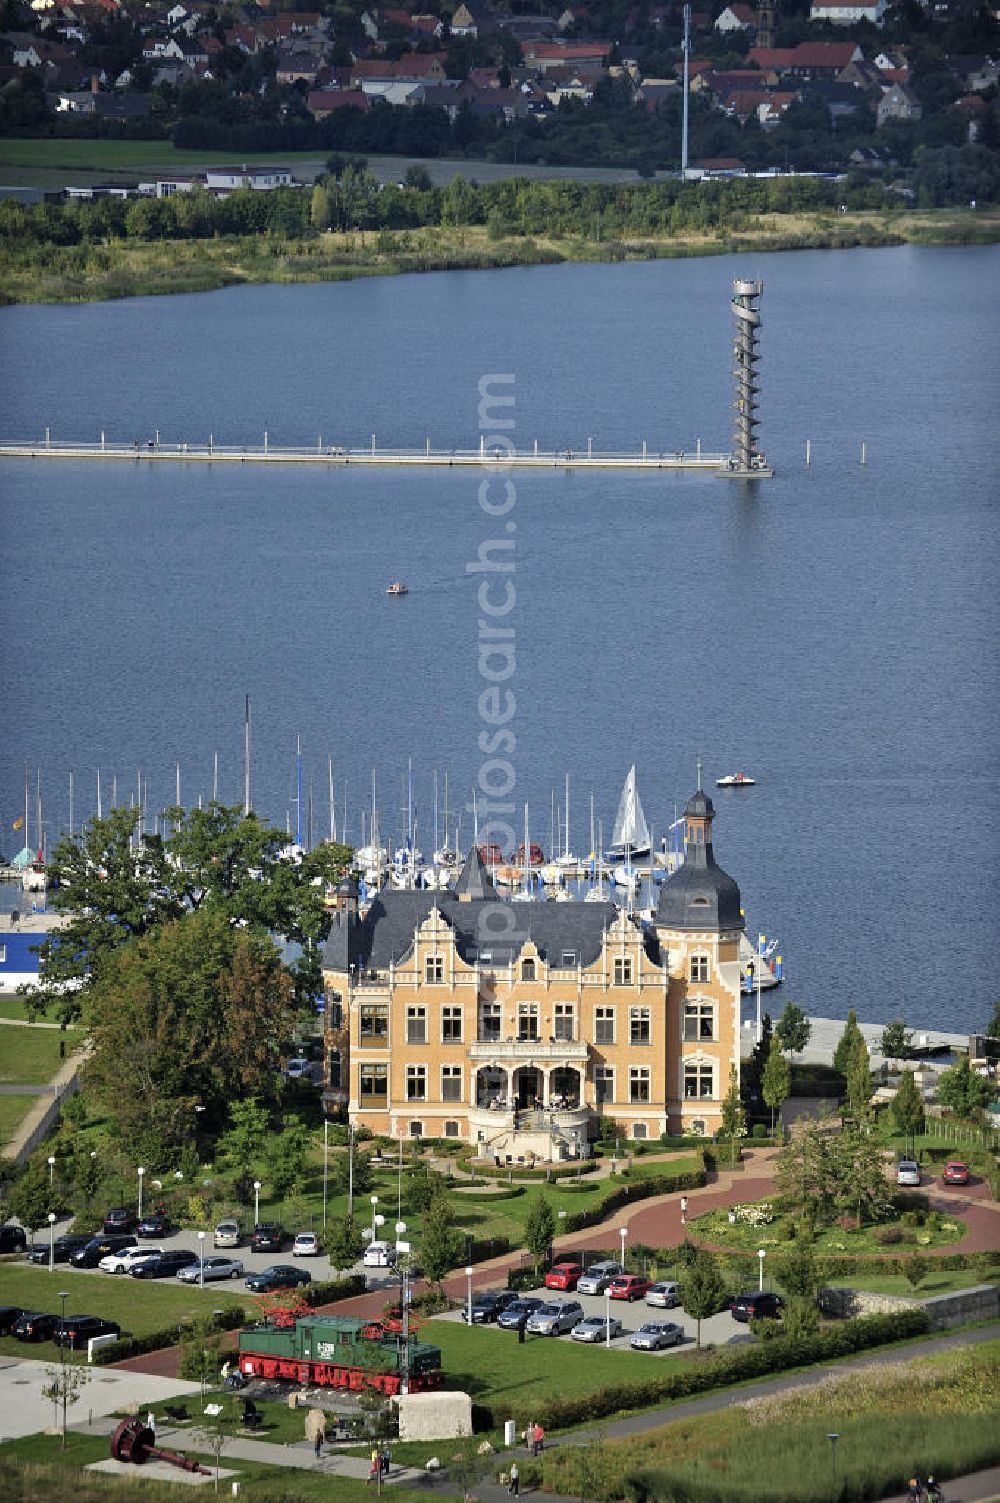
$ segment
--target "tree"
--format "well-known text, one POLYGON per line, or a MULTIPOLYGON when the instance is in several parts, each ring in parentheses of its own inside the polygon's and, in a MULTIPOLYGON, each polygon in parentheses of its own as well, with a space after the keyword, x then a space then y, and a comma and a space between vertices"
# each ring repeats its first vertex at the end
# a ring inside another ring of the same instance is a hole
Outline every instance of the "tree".
POLYGON ((854 1206, 859 1226, 863 1224, 866 1212, 873 1219, 878 1219, 888 1202, 882 1144, 862 1123, 847 1123, 833 1144, 833 1161, 836 1180, 836 1193, 838 1198, 854 1206))
POLYGON ((985 1027, 985 1033, 987 1037, 996 1040, 1000 1039, 1000 1002, 996 1002, 994 1006, 992 1014, 985 1027))
POLYGON ((776 1026, 776 1032, 783 1050, 793 1054, 800 1053, 807 1047, 812 1031, 812 1025, 805 1012, 793 1002, 788 1001, 776 1026))
POLYGON ((433 1283, 440 1284, 445 1276, 458 1262, 461 1255, 459 1239, 459 1234, 454 1225, 454 1216, 450 1203, 444 1194, 438 1194, 433 1200, 424 1219, 420 1251, 420 1258, 427 1278, 433 1283))
POLYGON ((717 1312, 724 1292, 723 1280, 715 1259, 709 1252, 698 1249, 690 1260, 680 1288, 681 1301, 684 1311, 697 1322, 697 1346, 700 1350, 700 1332, 701 1322, 717 1312))
POLYGON ((722 1103, 721 1122, 719 1133, 720 1138, 729 1139, 731 1146, 731 1162, 736 1164, 740 1140, 745 1135, 746 1121, 740 1097, 739 1082, 735 1065, 730 1065, 729 1087, 722 1103))
POLYGON ((904 1019, 896 1019, 884 1026, 879 1043, 879 1051, 887 1061, 899 1061, 910 1057, 914 1035, 912 1031, 907 1030, 904 1019))
POLYGON ((140 1162, 162 1163, 164 1153, 174 1151, 193 1137, 197 1106, 203 1108, 202 1127, 221 1126, 234 1096, 274 1101, 278 1084, 276 1062, 292 1016, 292 985, 269 938, 238 928, 221 912, 190 913, 111 952, 86 990, 85 1022, 90 1032, 93 1052, 83 1069, 86 1087, 109 1114, 119 1145, 140 1162))
POLYGON ((46 1382, 41 1391, 41 1396, 52 1403, 57 1412, 61 1408, 62 1414, 60 1450, 66 1450, 66 1410, 75 1405, 93 1374, 86 1368, 61 1362, 59 1366, 46 1367, 46 1382))
POLYGON ((850 1113, 856 1120, 866 1119, 870 1115, 872 1091, 873 1087, 869 1051, 860 1033, 854 1043, 847 1070, 847 1106, 850 1113))
POLYGON ((918 1252, 914 1251, 903 1262, 903 1272, 912 1289, 917 1290, 927 1274, 929 1261, 918 1252))
POLYGON ((902 1073, 899 1085, 890 1107, 890 1112, 896 1132, 900 1135, 911 1139, 922 1130, 924 1122, 924 1106, 922 1097, 917 1088, 913 1071, 906 1068, 902 1073))
POLYGON ((352 1187, 352 1177, 351 1156, 353 1152, 353 1190, 356 1195, 363 1195, 371 1192, 374 1185, 374 1173, 371 1154, 359 1152, 349 1146, 347 1150, 336 1154, 331 1161, 331 1179, 335 1193, 347 1194, 352 1187))
POLYGON ((47 1215, 53 1207, 53 1191, 49 1184, 47 1171, 39 1165, 33 1163, 9 1191, 8 1202, 11 1212, 29 1232, 33 1241, 35 1231, 46 1223, 47 1215))
POLYGON ((213 1315, 203 1315, 192 1320, 188 1338, 182 1343, 179 1371, 181 1377, 201 1385, 202 1391, 215 1380, 220 1371, 221 1333, 213 1315))
POLYGON ((192 1435, 200 1446, 204 1446, 213 1456, 215 1465, 214 1484, 214 1491, 218 1493, 221 1456, 230 1440, 235 1437, 239 1426, 239 1419, 234 1400, 223 1400, 216 1413, 202 1417, 192 1435))
POLYGON ((275 1193, 282 1197, 301 1189, 305 1176, 306 1158, 310 1137, 308 1128, 295 1117, 284 1117, 282 1131, 272 1138, 268 1146, 267 1157, 270 1176, 275 1193))
POLYGON ((525 1223, 525 1245, 533 1256, 536 1272, 547 1256, 555 1234, 555 1218, 550 1203, 541 1195, 530 1210, 525 1223))
POLYGON ((360 1231, 355 1226, 353 1217, 346 1216, 331 1221, 322 1234, 321 1241, 333 1269, 342 1271, 350 1268, 361 1259, 364 1243, 360 1231))
POLYGON ((863 1040, 855 1009, 851 1008, 848 1012, 846 1024, 834 1053, 833 1063, 835 1070, 846 1077, 849 1065, 858 1040, 863 1040))
POLYGON ((941 1074, 937 1087, 938 1102, 959 1117, 969 1117, 988 1106, 994 1095, 994 1088, 989 1079, 972 1071, 968 1055, 963 1055, 956 1064, 941 1074))
POLYGON ((820 1285, 820 1278, 816 1265, 812 1239, 800 1232, 789 1252, 780 1258, 778 1276, 787 1295, 813 1299, 820 1285))
POLYGON ((763 1072, 770 1050, 771 1041, 773 1034, 773 1023, 769 1013, 764 1011, 761 1022, 761 1036, 742 1068, 741 1077, 743 1089, 746 1096, 751 1099, 760 1095, 763 1072))
POLYGON ((763 1071, 762 1084, 762 1095, 765 1103, 771 1111, 771 1127, 773 1133, 775 1125, 775 1115, 791 1094, 791 1068, 783 1052, 780 1037, 776 1034, 772 1039, 769 1055, 763 1071))
POLYGON ((245 1098, 234 1100, 229 1106, 230 1128, 219 1141, 219 1153, 233 1168, 250 1170, 262 1153, 268 1139, 270 1114, 256 1097, 245 1098))
POLYGON ((794 1208, 811 1220, 821 1221, 828 1216, 837 1182, 831 1149, 833 1140, 832 1123, 829 1119, 813 1119, 797 1124, 789 1141, 779 1154, 775 1172, 776 1182, 780 1190, 788 1196, 794 1208))

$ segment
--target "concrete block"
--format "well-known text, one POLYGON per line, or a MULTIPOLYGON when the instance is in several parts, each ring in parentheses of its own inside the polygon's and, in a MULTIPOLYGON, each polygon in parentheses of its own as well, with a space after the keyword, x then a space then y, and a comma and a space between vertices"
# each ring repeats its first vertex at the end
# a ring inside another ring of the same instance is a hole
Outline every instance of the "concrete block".
POLYGON ((401 1396, 396 1400, 399 1414, 399 1435, 401 1440, 427 1441, 472 1436, 472 1397, 464 1392, 441 1392, 401 1396))

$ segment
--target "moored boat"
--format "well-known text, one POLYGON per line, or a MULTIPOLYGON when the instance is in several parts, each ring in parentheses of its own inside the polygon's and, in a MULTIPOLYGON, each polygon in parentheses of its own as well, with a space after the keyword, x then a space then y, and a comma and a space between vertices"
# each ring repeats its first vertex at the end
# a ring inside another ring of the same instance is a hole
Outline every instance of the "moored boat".
POLYGON ((395 580, 387 587, 386 592, 387 596, 394 597, 400 597, 408 594, 408 586, 400 580, 395 580))
POLYGON ((754 786, 756 781, 754 778, 740 771, 733 774, 727 775, 716 780, 716 786, 720 788, 754 786))

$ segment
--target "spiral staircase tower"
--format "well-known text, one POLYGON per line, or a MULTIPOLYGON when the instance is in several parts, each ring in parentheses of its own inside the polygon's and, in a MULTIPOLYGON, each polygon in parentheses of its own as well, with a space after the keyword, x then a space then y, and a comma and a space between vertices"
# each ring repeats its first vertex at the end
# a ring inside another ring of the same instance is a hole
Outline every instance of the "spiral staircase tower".
POLYGON ((757 367, 759 359, 758 340, 761 321, 758 303, 763 291, 763 281, 734 279, 731 305, 735 323, 733 359, 735 425, 733 435, 733 471, 737 474, 760 476, 771 474, 766 459, 757 446, 759 378, 757 367))

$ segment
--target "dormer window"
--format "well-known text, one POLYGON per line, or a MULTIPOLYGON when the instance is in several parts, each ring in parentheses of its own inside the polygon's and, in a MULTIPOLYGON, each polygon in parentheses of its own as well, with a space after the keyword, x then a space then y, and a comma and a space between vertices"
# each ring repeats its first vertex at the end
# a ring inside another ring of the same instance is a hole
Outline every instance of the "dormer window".
POLYGON ((524 981, 534 981, 536 977, 535 961, 532 959, 526 959, 522 961, 521 970, 521 979, 524 981))
POLYGON ((574 950, 563 950, 561 960, 562 968, 571 968, 576 966, 577 962, 577 952, 574 950))

